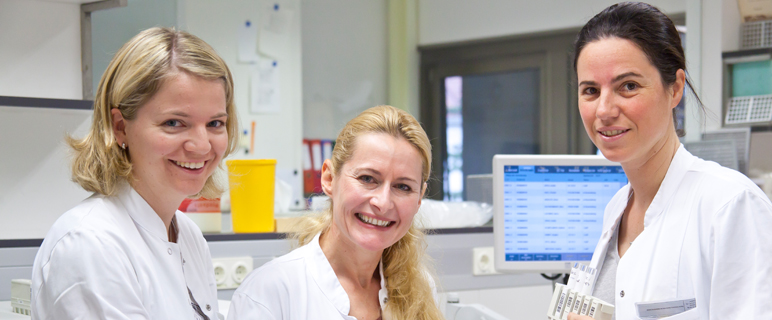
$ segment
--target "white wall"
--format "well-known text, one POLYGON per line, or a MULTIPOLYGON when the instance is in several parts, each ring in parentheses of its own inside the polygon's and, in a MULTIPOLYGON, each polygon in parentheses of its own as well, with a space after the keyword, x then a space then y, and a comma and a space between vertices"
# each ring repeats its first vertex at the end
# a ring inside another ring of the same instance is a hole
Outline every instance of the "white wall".
MULTIPOLYGON (((63 142, 65 133, 82 133, 82 128, 90 125, 90 111, 0 107, 0 213, 0 239, 25 238, 42 238, 59 215, 89 195, 69 180, 70 174, 66 148, 63 142)), ((34 0, 0 0, 0 95, 45 98, 81 99, 80 9, 78 4, 50 2, 34 0)))
MULTIPOLYGON (((576 27, 580 27, 596 14, 606 7, 620 1, 612 0, 546 0, 540 1, 518 0, 483 0, 477 1, 455 0, 420 0, 418 9, 419 29, 419 45, 427 45, 523 34, 576 27)), ((665 13, 684 13, 686 8, 685 0, 653 0, 647 2, 658 7, 665 13)))
POLYGON ((78 99, 82 97, 80 53, 80 12, 78 4, 47 2, 36 0, 0 0, 0 96, 20 96, 44 98, 78 99))
POLYGON ((721 55, 723 51, 730 51, 739 50, 741 18, 736 0, 688 0, 687 21, 687 65, 697 93, 701 98, 706 112, 703 114, 694 103, 688 102, 686 112, 686 141, 695 141, 700 139, 702 132, 721 129, 723 104, 723 67, 721 55), (691 22, 689 17, 698 17, 691 22))
POLYGON ((386 0, 303 0, 302 20, 303 98, 303 137, 334 139, 345 124, 363 110, 373 106, 387 103, 387 11, 386 0))
POLYGON ((69 148, 63 143, 66 132, 82 136, 90 126, 91 110, 46 109, 23 107, 0 107, 0 150, 4 150, 0 159, 0 222, 0 239, 43 238, 50 227, 61 214, 87 197, 89 193, 70 181, 69 148))
POLYGON ((301 157, 303 113, 302 106, 303 89, 302 78, 301 41, 301 21, 302 13, 300 0, 254 1, 240 1, 178 0, 178 23, 181 29, 191 32, 211 45, 225 61, 232 72, 235 88, 235 102, 238 110, 240 127, 244 129, 251 127, 251 122, 255 120, 254 146, 255 154, 245 155, 238 153, 229 158, 277 159, 277 176, 284 177, 291 176, 296 187, 293 198, 302 204, 302 168, 301 157), (276 114, 254 114, 249 111, 250 97, 250 75, 253 65, 238 62, 237 31, 240 25, 248 20, 260 26, 263 12, 275 3, 279 3, 281 8, 294 11, 293 18, 287 30, 285 46, 277 58, 280 71, 279 81, 281 96, 281 111, 276 114), (292 171, 297 171, 298 175, 290 176, 292 171))

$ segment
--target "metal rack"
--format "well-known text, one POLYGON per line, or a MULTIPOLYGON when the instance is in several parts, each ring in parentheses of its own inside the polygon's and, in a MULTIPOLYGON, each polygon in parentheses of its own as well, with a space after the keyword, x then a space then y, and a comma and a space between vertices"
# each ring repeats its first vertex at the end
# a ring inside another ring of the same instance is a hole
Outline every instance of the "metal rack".
POLYGON ((762 21, 748 22, 742 24, 741 44, 741 48, 748 49, 768 47, 772 47, 772 20, 764 20, 762 21))

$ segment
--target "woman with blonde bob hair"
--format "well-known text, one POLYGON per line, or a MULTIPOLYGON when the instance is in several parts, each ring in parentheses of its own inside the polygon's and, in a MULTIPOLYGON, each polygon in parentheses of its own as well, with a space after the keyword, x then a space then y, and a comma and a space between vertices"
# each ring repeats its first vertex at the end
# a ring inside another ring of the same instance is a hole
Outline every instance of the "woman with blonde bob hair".
POLYGON ((436 288, 426 265, 424 233, 415 226, 413 219, 420 206, 430 172, 431 146, 426 134, 417 121, 408 113, 390 106, 378 106, 365 111, 349 122, 338 135, 331 159, 324 162, 322 172, 322 189, 330 198, 330 209, 306 219, 294 236, 300 247, 252 272, 234 294, 229 313, 229 319, 417 319, 444 319, 436 301, 436 288))
POLYGON ((197 226, 176 209, 185 197, 218 197, 223 188, 214 179, 221 160, 235 149, 237 125, 232 76, 226 64, 208 44, 191 34, 166 28, 152 28, 141 32, 124 45, 114 56, 100 82, 96 96, 91 130, 83 139, 67 138, 74 154, 72 168, 73 181, 94 194, 61 216, 50 229, 38 252, 33 266, 31 307, 34 319, 218 319, 216 286, 208 246, 197 226))

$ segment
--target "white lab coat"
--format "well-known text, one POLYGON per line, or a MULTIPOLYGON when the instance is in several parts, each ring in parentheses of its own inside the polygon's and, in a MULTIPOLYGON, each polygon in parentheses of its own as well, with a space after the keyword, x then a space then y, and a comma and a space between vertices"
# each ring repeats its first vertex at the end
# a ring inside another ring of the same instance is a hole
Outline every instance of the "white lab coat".
MULTIPOLYGON (((681 146, 675 155, 663 181, 644 218, 644 229, 619 262, 614 293, 616 320, 638 319, 634 303, 667 300, 696 299, 696 308, 664 319, 772 319, 772 308, 767 307, 772 298, 772 205, 769 199, 760 189, 741 173, 695 157, 681 146)), ((602 266, 608 245, 626 206, 630 188, 629 184, 620 190, 608 204, 605 212, 603 232, 592 259, 591 268, 602 266)))
POLYGON ((95 194, 61 216, 46 235, 33 264, 32 285, 32 319, 196 319, 189 297, 188 288, 206 315, 213 320, 219 319, 216 287, 208 245, 196 225, 177 210, 176 217, 179 230, 177 243, 169 242, 165 225, 155 212, 135 190, 124 183, 116 196, 108 197, 95 194))
MULTIPOLYGON (((319 234, 311 242, 285 255, 275 259, 252 272, 239 287, 233 295, 228 314, 228 320, 249 319, 297 320, 316 319, 337 319, 356 320, 356 318, 348 315, 350 311, 350 301, 319 244, 319 234)), ((379 297, 383 320, 389 320, 390 316, 385 311, 388 295, 382 267, 379 267, 381 286, 379 297)), ((436 288, 432 288, 436 298, 436 288)))

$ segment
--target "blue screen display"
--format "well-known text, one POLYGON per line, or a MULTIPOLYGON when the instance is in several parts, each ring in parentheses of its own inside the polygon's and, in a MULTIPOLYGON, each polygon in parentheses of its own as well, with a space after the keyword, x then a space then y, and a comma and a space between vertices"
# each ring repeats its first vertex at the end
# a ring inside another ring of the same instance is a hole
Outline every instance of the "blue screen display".
POLYGON ((627 179, 621 166, 504 166, 504 236, 506 261, 589 261, 601 235, 605 206, 619 189, 627 184, 627 179))

